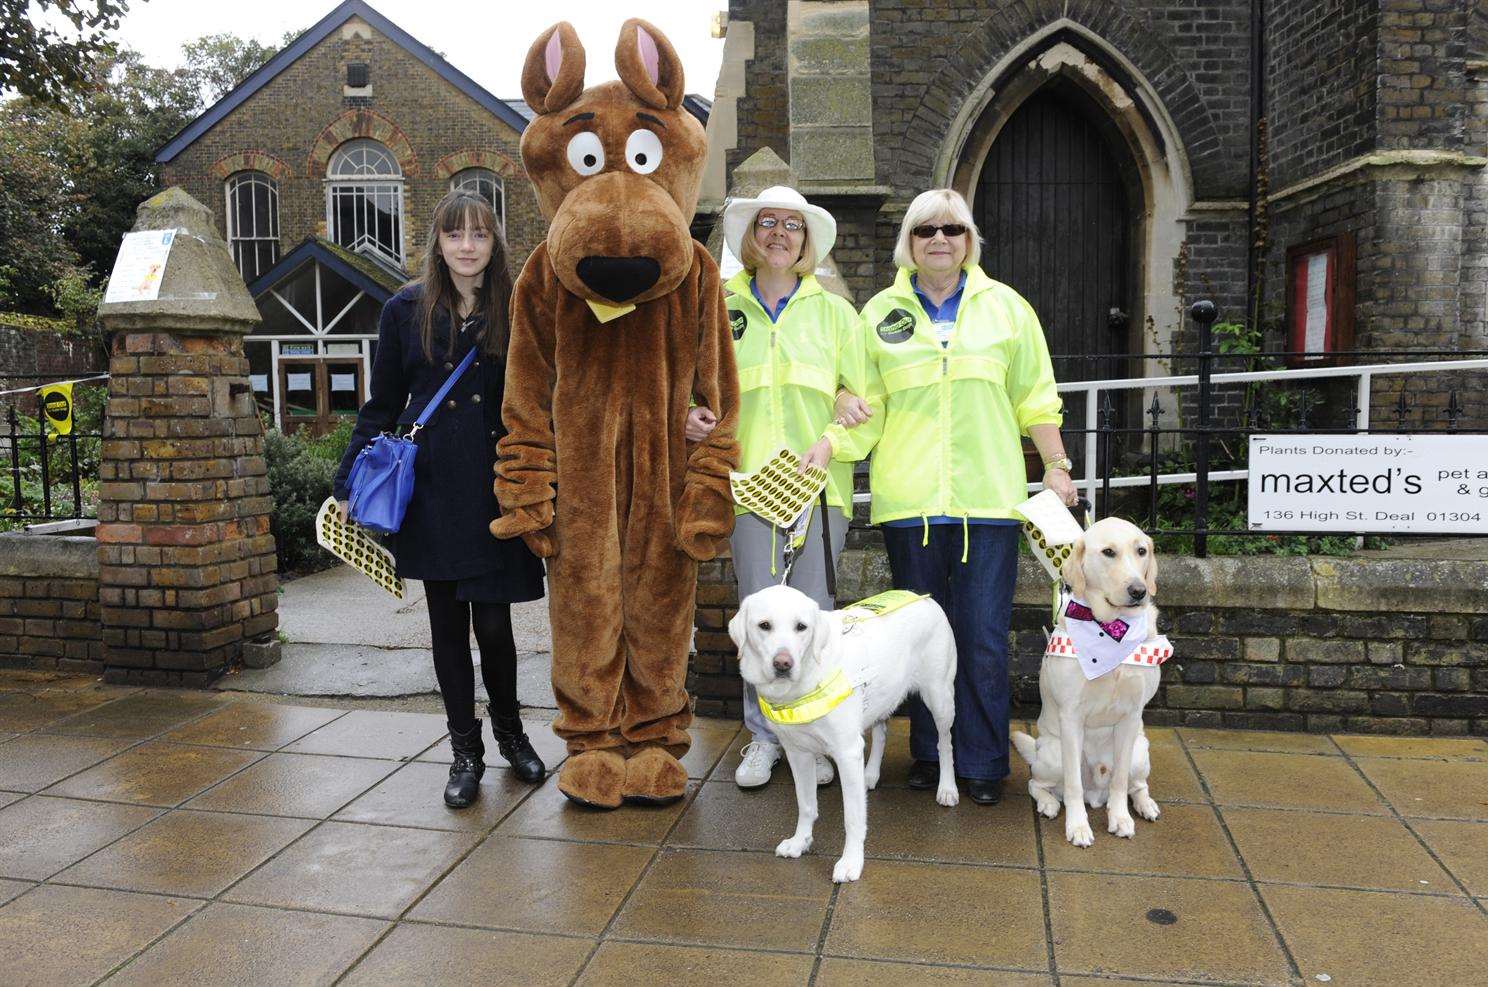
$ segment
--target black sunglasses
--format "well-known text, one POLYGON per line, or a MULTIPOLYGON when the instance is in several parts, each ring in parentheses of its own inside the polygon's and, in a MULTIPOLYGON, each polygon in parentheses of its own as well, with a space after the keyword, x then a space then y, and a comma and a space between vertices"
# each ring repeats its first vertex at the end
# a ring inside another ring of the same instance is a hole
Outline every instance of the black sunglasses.
POLYGON ((947 238, 956 237, 966 233, 968 228, 963 224, 950 223, 946 224, 924 224, 913 227, 911 231, 914 236, 921 239, 931 239, 939 232, 943 232, 947 238))

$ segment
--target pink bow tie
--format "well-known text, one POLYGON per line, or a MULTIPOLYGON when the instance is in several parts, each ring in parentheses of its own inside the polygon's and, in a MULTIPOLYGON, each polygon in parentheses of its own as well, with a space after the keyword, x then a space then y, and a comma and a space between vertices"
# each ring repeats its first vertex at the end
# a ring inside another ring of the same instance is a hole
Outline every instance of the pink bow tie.
POLYGON ((1112 640, 1121 641, 1129 629, 1129 625, 1119 618, 1109 622, 1101 622, 1097 621, 1091 609, 1085 605, 1073 600, 1067 605, 1065 613, 1068 618, 1078 620, 1095 622, 1112 640))

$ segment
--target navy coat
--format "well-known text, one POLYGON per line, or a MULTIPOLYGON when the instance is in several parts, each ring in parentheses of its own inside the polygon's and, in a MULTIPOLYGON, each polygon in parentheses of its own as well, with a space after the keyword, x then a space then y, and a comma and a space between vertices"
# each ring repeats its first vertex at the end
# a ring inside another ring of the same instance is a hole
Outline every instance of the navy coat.
MULTIPOLYGON (((456 580, 494 576, 497 597, 511 603, 542 598, 543 565, 520 538, 496 539, 487 526, 501 512, 493 491, 496 442, 505 432, 500 420, 505 365, 481 353, 470 366, 417 437, 414 491, 401 528, 390 540, 400 576, 423 580, 456 580)), ((353 434, 334 481, 336 499, 348 498, 347 477, 359 451, 384 430, 405 433, 471 346, 482 325, 477 317, 457 332, 451 349, 448 313, 436 313, 433 362, 425 357, 417 322, 420 287, 409 284, 386 302, 381 314, 377 349, 373 363, 369 399, 360 410, 353 434)))

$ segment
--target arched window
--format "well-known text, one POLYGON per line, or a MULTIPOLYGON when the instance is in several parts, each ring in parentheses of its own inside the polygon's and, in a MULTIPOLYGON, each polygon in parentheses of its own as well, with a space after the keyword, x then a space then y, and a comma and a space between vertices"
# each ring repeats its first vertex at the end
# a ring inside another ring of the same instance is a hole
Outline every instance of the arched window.
POLYGON ((451 190, 469 190, 485 197, 492 205, 498 221, 504 226, 504 187, 501 177, 493 171, 483 168, 468 168, 454 174, 451 179, 451 190))
POLYGON ((266 173, 246 170, 232 175, 226 180, 226 222, 229 245, 235 262, 245 281, 251 283, 272 267, 279 257, 278 184, 266 173))
POLYGON ((403 263, 402 225, 401 221, 403 181, 400 167, 387 147, 371 139, 357 139, 342 145, 330 158, 327 175, 327 228, 333 241, 354 251, 375 253, 398 265, 403 263))

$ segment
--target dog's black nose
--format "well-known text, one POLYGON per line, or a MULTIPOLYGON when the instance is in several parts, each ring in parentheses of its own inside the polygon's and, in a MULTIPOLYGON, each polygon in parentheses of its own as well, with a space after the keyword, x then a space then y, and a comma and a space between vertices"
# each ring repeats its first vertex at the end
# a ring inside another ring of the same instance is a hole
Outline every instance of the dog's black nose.
POLYGON ((1133 602, 1140 601, 1145 598, 1147 594, 1147 590, 1145 585, 1140 583, 1134 583, 1127 586, 1127 591, 1130 598, 1133 602))
POLYGON ((585 285, 607 299, 618 302, 624 302, 647 290, 656 283, 660 276, 661 266, 657 260, 647 257, 617 257, 589 256, 581 259, 577 265, 576 272, 585 285))

